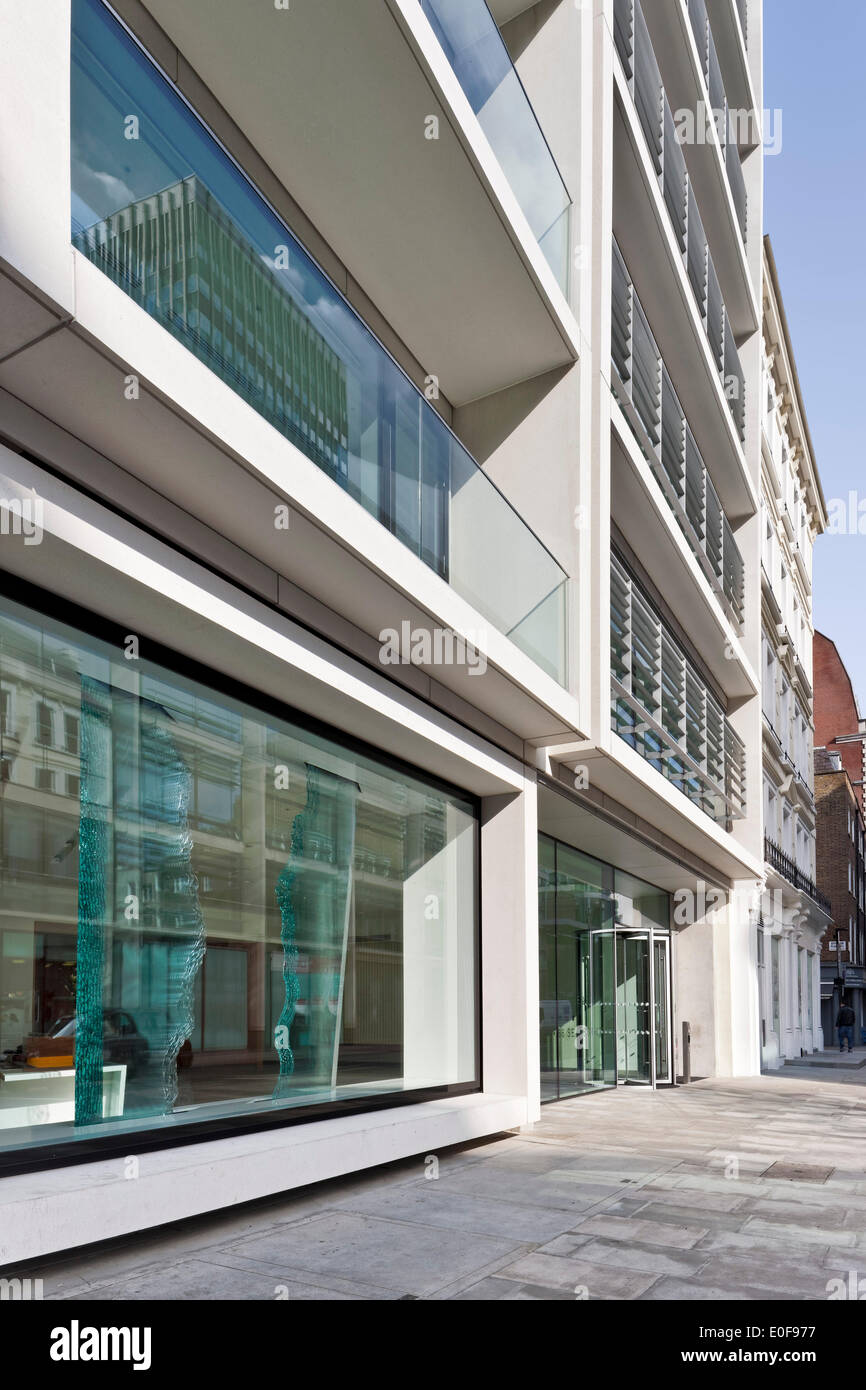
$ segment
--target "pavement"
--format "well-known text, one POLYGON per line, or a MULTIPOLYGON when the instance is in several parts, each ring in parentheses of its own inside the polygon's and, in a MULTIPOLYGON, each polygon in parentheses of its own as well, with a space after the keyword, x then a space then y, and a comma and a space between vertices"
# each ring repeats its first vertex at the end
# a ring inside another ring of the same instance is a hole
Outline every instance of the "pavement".
POLYGON ((866 1066, 866 1048, 862 1046, 855 1048, 851 1053, 847 1050, 841 1053, 838 1047, 810 1054, 799 1059, 785 1062, 786 1071, 792 1068, 828 1067, 837 1070, 857 1070, 866 1066))
POLYGON ((633 1086, 549 1105, 532 1131, 506 1135, 172 1226, 6 1273, 43 1278, 43 1298, 59 1300, 598 1300, 826 1300, 866 1285, 866 1070, 824 1070, 806 1064, 745 1081, 710 1080, 656 1093, 633 1086))

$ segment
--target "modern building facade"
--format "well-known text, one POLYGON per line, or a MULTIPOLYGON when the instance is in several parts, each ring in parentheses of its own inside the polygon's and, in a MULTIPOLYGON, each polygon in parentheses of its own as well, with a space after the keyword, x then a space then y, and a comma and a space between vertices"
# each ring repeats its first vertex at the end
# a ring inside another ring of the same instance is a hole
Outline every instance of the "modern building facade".
POLYGON ((813 669, 812 565, 814 543, 827 527, 827 511, 815 460, 770 237, 764 243, 761 500, 762 542, 762 607, 763 781, 765 849, 765 882, 759 928, 759 973, 763 1064, 771 1068, 823 1047, 820 1011, 821 943, 830 921, 830 905, 818 882, 816 863, 816 808, 814 782, 815 696, 813 669))
POLYGON ((765 876, 761 490, 766 460, 762 205, 762 32, 760 0, 489 0, 293 0, 292 6, 158 0, 0 0, 0 571, 2 895, 0 899, 0 1165, 6 1196, 0 1263, 136 1229, 535 1122, 542 1103, 606 1086, 757 1073, 762 1053, 760 894, 765 876))
POLYGON ((815 633, 815 700, 816 736, 827 742, 816 748, 817 844, 819 884, 832 903, 833 923, 823 943, 821 971, 822 1011, 827 1045, 835 1042, 834 1025, 841 999, 845 997, 855 1010, 857 1033, 866 1021, 864 994, 866 990, 866 863, 864 859, 864 832, 861 721, 853 685, 835 644, 821 633, 815 633))

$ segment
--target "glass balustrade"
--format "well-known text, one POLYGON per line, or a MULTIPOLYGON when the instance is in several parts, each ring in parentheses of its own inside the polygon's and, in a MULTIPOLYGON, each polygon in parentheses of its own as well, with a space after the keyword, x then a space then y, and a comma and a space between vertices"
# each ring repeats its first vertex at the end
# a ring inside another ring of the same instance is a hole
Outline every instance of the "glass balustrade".
POLYGON ((554 678, 564 684, 566 664, 566 574, 167 79, 99 0, 73 0, 72 89, 71 93, 72 237, 74 246, 476 609, 483 619, 508 636, 554 678))
POLYGON ((539 243, 564 293, 568 291, 569 231, 570 198, 537 119, 496 24, 484 0, 421 0, 422 7, 539 243))

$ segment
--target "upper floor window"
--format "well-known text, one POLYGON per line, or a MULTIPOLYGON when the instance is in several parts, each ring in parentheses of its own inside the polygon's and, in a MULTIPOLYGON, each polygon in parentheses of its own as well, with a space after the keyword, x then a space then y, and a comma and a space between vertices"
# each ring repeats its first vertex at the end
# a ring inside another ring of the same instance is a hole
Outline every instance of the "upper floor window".
POLYGON ((66 751, 72 754, 77 754, 79 751, 79 716, 68 713, 64 713, 64 744, 66 751))
POLYGON ((39 744, 45 746, 54 746, 54 727, 55 711, 50 705, 42 701, 37 701, 36 710, 36 726, 35 741, 39 744))
POLYGON ((775 789, 769 779, 764 778, 764 787, 765 832, 770 839, 774 841, 778 839, 777 796, 775 789))
POLYGON ((0 735, 9 736, 14 733, 13 722, 13 699, 14 693, 12 689, 7 687, 0 687, 0 735))

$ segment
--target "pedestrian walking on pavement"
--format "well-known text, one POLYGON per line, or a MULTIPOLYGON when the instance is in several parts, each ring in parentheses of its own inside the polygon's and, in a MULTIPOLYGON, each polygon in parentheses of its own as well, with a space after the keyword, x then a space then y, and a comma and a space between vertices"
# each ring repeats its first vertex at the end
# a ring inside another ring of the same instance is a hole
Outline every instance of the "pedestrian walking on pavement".
POLYGON ((840 1053, 844 1052, 846 1040, 849 1053, 853 1051, 853 1038, 855 1018, 854 1010, 844 999, 840 1005, 836 1021, 836 1027, 838 1032, 840 1053))

